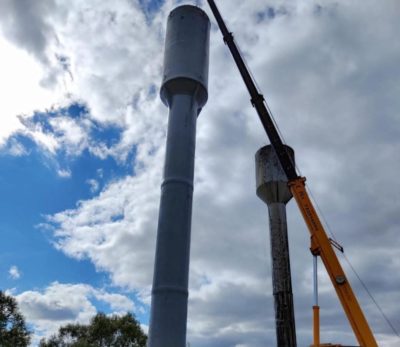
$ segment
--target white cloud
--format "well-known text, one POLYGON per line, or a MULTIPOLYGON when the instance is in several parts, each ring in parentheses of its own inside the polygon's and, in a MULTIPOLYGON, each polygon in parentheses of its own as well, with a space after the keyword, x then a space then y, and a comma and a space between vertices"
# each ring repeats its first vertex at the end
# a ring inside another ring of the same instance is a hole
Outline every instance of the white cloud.
POLYGON ((115 293, 110 293, 104 290, 93 288, 92 286, 84 284, 67 284, 55 282, 42 291, 33 290, 31 291, 26 291, 15 296, 17 300, 18 304, 28 323, 33 325, 35 328, 34 342, 38 342, 41 337, 49 336, 57 331, 59 327, 71 323, 76 323, 87 324, 90 320, 97 312, 93 299, 96 299, 109 305, 113 313, 117 313, 134 312, 135 306, 132 300, 123 295, 115 293))
POLYGON ((126 312, 127 311, 134 312, 135 310, 135 306, 132 300, 125 296, 120 294, 102 292, 98 292, 94 294, 98 300, 108 303, 113 310, 126 312))
POLYGON ((11 266, 9 270, 9 274, 12 279, 16 279, 15 280, 20 278, 21 277, 21 273, 17 266, 13 265, 14 266, 11 266))
POLYGON ((99 189, 99 182, 97 180, 93 179, 89 179, 85 182, 89 185, 90 189, 90 191, 93 193, 97 192, 99 189))
POLYGON ((20 157, 18 156, 23 156, 29 154, 29 151, 25 148, 23 144, 14 139, 11 139, 9 142, 9 146, 6 150, 7 153, 13 156, 20 157))
POLYGON ((82 258, 88 257, 92 259, 98 270, 105 270, 110 272, 113 279, 118 285, 135 289, 138 284, 140 288, 148 287, 151 276, 148 269, 152 267, 153 257, 148 250, 153 248, 155 243, 155 233, 159 192, 157 188, 161 173, 157 169, 162 161, 162 154, 159 150, 150 160, 157 164, 154 170, 150 171, 139 170, 136 176, 130 177, 111 183, 94 199, 80 202, 78 209, 65 211, 49 217, 49 222, 59 226, 55 232, 57 236, 57 247, 73 257, 82 258), (113 252, 118 247, 119 252, 113 252))
POLYGON ((78 123, 77 121, 66 116, 61 116, 52 118, 49 122, 53 129, 53 130, 57 137, 57 142, 62 144, 68 151, 77 154, 81 153, 83 148, 87 147, 87 136, 89 124, 85 124, 85 121, 78 123))
POLYGON ((33 111, 51 106, 53 104, 62 104, 64 101, 60 97, 56 90, 50 90, 40 87, 39 83, 44 73, 44 68, 35 59, 25 52, 6 41, 0 35, 0 50, 2 53, 2 63, 0 66, 0 74, 2 77, 0 81, 0 94, 3 96, 0 108, 2 116, 2 126, 0 132, 0 145, 3 145, 6 140, 11 134, 24 128, 17 115, 30 115, 33 111))
POLYGON ((64 178, 70 178, 72 174, 70 170, 68 169, 58 169, 57 172, 58 176, 64 178))
MULTIPOLYGON (((158 84, 161 67, 161 57, 159 48, 162 44, 162 21, 163 13, 155 18, 151 27, 137 2, 119 1, 111 5, 102 1, 93 1, 89 4, 85 4, 80 1, 73 1, 66 3, 62 1, 39 1, 27 4, 24 11, 17 11, 17 7, 11 0, 1 4, 3 21, 1 26, 4 36, 0 38, 3 62, 1 71, 0 91, 7 96, 0 106, 0 111, 5 117, 0 135, 1 146, 12 133, 20 132, 28 136, 53 154, 60 149, 65 149, 69 153, 79 155, 83 148, 90 148, 91 153, 103 157, 110 155, 126 157, 132 145, 141 139, 141 133, 154 126, 152 117, 138 118, 138 108, 145 108, 145 103, 156 98, 152 93, 154 83, 158 84), (51 120, 54 130, 44 129, 38 125, 33 129, 28 128, 17 118, 25 119, 37 111, 53 110, 73 102, 84 103, 88 107, 89 117, 101 126, 116 125, 124 129, 123 139, 113 151, 106 146, 88 141, 90 127, 84 127, 75 120, 64 117, 57 117, 51 120), (26 23, 32 23, 36 26, 27 28, 26 23)), ((149 114, 154 106, 150 105, 149 114)))

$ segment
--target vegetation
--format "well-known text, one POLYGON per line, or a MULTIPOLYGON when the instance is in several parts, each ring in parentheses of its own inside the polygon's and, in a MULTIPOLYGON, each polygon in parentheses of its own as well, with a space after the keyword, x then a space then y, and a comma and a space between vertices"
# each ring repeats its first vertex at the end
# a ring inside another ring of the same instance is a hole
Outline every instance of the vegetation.
POLYGON ((0 291, 0 347, 25 347, 29 345, 30 341, 30 333, 27 328, 25 323, 25 319, 19 311, 16 300, 11 296, 6 295, 4 292, 0 291))
POLYGON ((47 340, 43 339, 40 343, 39 347, 145 347, 147 339, 139 324, 131 313, 121 316, 107 316, 102 313, 98 313, 91 321, 89 325, 73 324, 69 324, 60 328, 58 334, 51 337, 47 340))

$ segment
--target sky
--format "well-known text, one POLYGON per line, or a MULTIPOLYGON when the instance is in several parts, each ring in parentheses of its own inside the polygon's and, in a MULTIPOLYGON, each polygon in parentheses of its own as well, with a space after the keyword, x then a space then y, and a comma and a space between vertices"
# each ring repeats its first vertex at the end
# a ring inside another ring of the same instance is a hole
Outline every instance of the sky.
MULTIPOLYGON (((159 99, 166 17, 180 3, 193 3, 203 8, 211 18, 209 98, 197 121, 195 184, 193 208, 188 325, 187 339, 191 347, 256 347, 276 345, 272 290, 267 206, 255 195, 254 153, 268 141, 226 46, 205 1, 69 0, 0 0, 0 235, 0 289, 15 296, 33 334, 32 346, 68 322, 87 323, 98 310, 108 314, 133 312, 147 332, 168 110, 159 99)), ((217 3, 272 111, 286 143, 295 149, 296 161, 328 226, 345 250, 345 255, 398 333, 400 329, 400 202, 398 174, 400 167, 400 46, 399 1, 231 0, 217 3)), ((309 251, 309 234, 293 200, 287 206, 289 239, 298 346, 308 346, 312 340, 312 257, 309 251)), ((357 343, 321 264, 319 271, 322 341, 351 345, 357 343)), ((380 346, 399 347, 400 338, 393 332, 342 255, 338 255, 380 346)))

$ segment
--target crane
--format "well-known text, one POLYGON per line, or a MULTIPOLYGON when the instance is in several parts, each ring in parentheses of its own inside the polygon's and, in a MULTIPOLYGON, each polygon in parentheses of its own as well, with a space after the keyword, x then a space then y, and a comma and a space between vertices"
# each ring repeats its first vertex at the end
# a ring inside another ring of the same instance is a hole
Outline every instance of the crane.
MULTIPOLYGON (((214 0, 207 0, 223 36, 224 41, 231 53, 249 93, 252 106, 256 109, 261 122, 274 149, 281 165, 288 179, 288 185, 294 197, 310 233, 311 243, 310 249, 312 254, 321 258, 357 340, 361 347, 378 347, 377 343, 369 325, 347 278, 335 252, 334 247, 339 247, 328 236, 310 198, 305 183, 307 179, 297 174, 296 168, 285 148, 282 140, 274 124, 271 113, 266 106, 264 97, 258 89, 245 63, 235 42, 233 34, 229 31, 216 5, 214 0)), ((314 336, 313 347, 321 346, 319 339, 319 314, 318 307, 314 305, 314 336)))

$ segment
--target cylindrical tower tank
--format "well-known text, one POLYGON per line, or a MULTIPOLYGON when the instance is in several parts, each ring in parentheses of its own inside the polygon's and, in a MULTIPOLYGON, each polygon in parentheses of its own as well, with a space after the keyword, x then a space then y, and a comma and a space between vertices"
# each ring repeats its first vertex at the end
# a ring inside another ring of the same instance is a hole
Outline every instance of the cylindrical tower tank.
POLYGON ((170 108, 169 117, 163 182, 161 186, 161 193, 153 283, 148 347, 186 347, 186 335, 189 265, 193 184, 196 125, 197 117, 207 100, 207 93, 210 21, 205 13, 196 6, 184 5, 173 10, 168 17, 165 47, 163 81, 160 94, 162 101, 170 108))
MULTIPOLYGON (((292 195, 288 187, 288 180, 283 170, 273 147, 270 144, 259 149, 256 154, 256 176, 257 196, 267 204, 269 213, 270 236, 270 240, 272 267, 272 279, 274 300, 277 346, 296 347, 295 317, 294 312, 289 253, 286 213, 286 203, 291 199, 292 195)), ((294 163, 294 152, 290 147, 285 146, 286 150, 294 163)))

